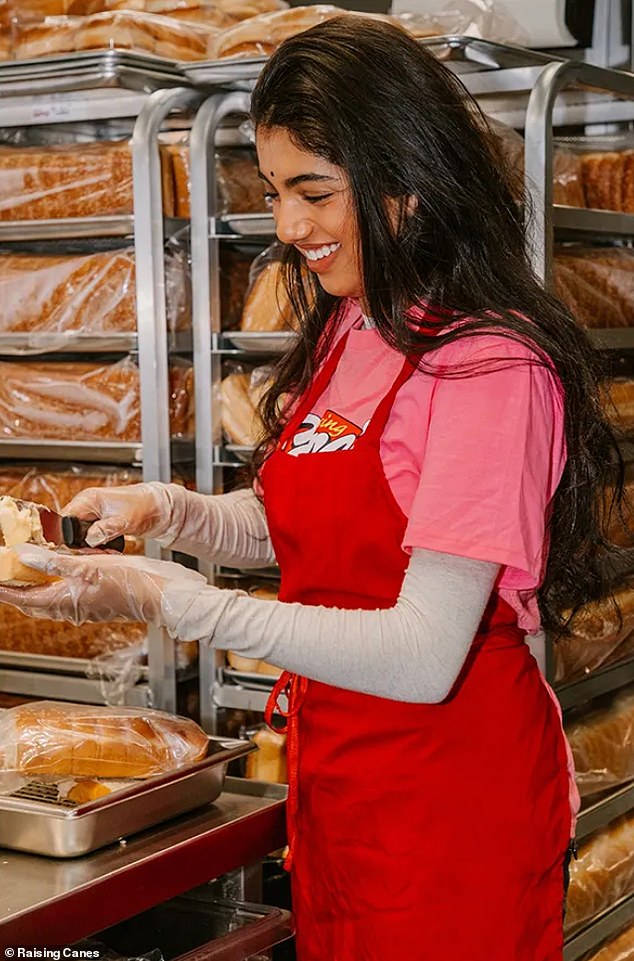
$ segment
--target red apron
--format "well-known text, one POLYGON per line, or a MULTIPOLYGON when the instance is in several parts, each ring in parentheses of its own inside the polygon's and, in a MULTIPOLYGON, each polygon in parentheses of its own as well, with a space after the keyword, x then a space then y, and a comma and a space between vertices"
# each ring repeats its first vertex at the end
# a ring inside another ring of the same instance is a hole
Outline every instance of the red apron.
MULTIPOLYGON (((289 692, 289 835, 298 961, 562 961, 563 859, 569 843, 570 819, 565 745, 557 712, 510 607, 494 593, 457 683, 442 704, 412 704, 383 699, 284 674, 272 697, 268 714, 284 684, 289 692)), ((390 608, 398 598, 409 556, 400 548, 407 521, 390 491, 380 460, 380 439, 399 388, 414 371, 408 360, 367 426, 350 450, 292 456, 284 448, 329 382, 346 343, 343 336, 304 397, 263 470, 264 501, 272 540, 281 570, 280 600, 351 609, 390 608)))

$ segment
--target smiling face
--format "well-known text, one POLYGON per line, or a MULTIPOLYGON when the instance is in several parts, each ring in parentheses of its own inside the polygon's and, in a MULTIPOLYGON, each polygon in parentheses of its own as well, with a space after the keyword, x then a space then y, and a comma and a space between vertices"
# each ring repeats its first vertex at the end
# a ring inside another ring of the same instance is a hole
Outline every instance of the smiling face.
POLYGON ((336 297, 361 297, 363 292, 358 233, 349 183, 343 170, 319 156, 296 147, 285 128, 258 128, 256 142, 260 172, 275 220, 277 236, 282 243, 294 245, 305 260, 307 267, 316 274, 324 290, 336 297))

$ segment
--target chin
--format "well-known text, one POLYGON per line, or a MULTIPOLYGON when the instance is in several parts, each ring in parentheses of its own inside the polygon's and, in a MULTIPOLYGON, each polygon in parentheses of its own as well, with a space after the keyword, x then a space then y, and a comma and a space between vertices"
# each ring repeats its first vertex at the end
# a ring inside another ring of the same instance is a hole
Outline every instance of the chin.
POLYGON ((353 285, 342 280, 328 279, 330 278, 320 276, 318 279, 323 289, 332 296, 340 298, 348 298, 357 299, 362 296, 362 292, 357 285, 353 285))

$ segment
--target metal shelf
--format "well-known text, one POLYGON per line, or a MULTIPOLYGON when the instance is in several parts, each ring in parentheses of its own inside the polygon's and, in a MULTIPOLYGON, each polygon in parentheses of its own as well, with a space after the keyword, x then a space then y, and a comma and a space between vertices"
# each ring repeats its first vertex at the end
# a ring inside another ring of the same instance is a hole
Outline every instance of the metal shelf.
POLYGON ((634 238, 634 215, 615 211, 576 208, 559 205, 553 205, 553 225, 557 233, 557 239, 579 239, 586 236, 606 238, 634 238))
MULTIPOLYGON (((232 684, 224 684, 214 683, 212 687, 212 700, 216 708, 226 708, 264 713, 270 692, 251 690, 232 684)), ((283 696, 279 698, 281 710, 286 710, 286 700, 283 696)))
MULTIPOLYGON (((112 237, 133 237, 135 224, 133 214, 122 214, 120 215, 108 215, 83 218, 61 218, 44 220, 32 220, 0 221, 0 242, 17 242, 112 237)), ((181 218, 164 218, 164 232, 166 237, 181 231, 189 222, 181 218)), ((0 107, 0 120, 3 113, 0 107)))
POLYGON ((567 710, 583 704, 591 699, 618 689, 634 681, 634 658, 619 662, 617 662, 602 670, 590 674, 578 680, 555 688, 555 692, 563 710, 567 710))
POLYGON ((261 238, 267 240, 275 233, 274 219, 271 214, 263 213, 254 213, 252 214, 225 214, 215 218, 209 217, 209 234, 210 238, 230 239, 261 238))
POLYGON ((634 809, 634 782, 623 787, 582 810, 578 817, 576 834, 577 840, 581 840, 601 828, 606 826, 616 818, 634 809))
MULTIPOLYGON (((48 699, 53 699, 92 704, 104 704, 104 698, 100 681, 84 677, 19 669, 6 669, 0 666, 0 688, 3 692, 48 699)), ((125 704, 146 707, 151 703, 149 684, 139 683, 126 690, 125 704)))
POLYGON ((224 353, 243 353, 280 354, 286 352, 295 342, 297 338, 297 333, 293 331, 228 331, 221 333, 213 333, 212 338, 212 351, 224 353))
MULTIPOLYGON (((57 332, 42 331, 0 334, 0 356, 8 356, 53 353, 138 353, 138 335, 134 332, 92 334, 79 331, 57 332)), ((169 349, 173 351, 187 353, 192 351, 192 331, 180 331, 167 336, 169 349)))
POLYGON ((608 350, 627 350, 634 349, 634 328, 595 329, 589 328, 587 331, 588 336, 597 349, 608 350))
MULTIPOLYGON (((0 457, 12 460, 52 460, 59 461, 122 464, 143 464, 143 447, 142 443, 124 442, 75 441, 32 439, 34 440, 0 439, 0 457)), ((171 446, 173 463, 182 463, 193 460, 194 456, 193 440, 174 439, 171 446)))
POLYGON ((634 894, 621 900, 611 909, 599 915, 578 932, 570 936, 566 941, 563 954, 563 961, 577 961, 593 949, 598 947, 606 940, 615 935, 629 923, 634 920, 634 894))

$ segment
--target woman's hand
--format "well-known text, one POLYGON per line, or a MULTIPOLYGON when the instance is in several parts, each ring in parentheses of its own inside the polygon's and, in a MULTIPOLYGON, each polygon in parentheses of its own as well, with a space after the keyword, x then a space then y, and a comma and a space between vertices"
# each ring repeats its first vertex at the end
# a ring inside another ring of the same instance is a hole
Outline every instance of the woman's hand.
POLYGON ((14 548, 22 563, 57 579, 49 584, 27 588, 13 588, 0 585, 0 602, 12 605, 31 617, 64 620, 77 625, 89 621, 135 620, 158 626, 169 626, 171 608, 176 605, 179 614, 188 607, 204 589, 210 590, 203 575, 175 563, 111 553, 67 554, 28 544, 14 548), (166 591, 172 600, 166 605, 164 596, 166 591))
POLYGON ((172 520, 173 503, 167 485, 156 483, 141 483, 132 485, 109 487, 89 487, 79 493, 63 509, 64 514, 76 516, 83 520, 95 521, 87 532, 86 541, 91 547, 107 542, 122 534, 153 537, 159 537, 168 530, 172 520))

